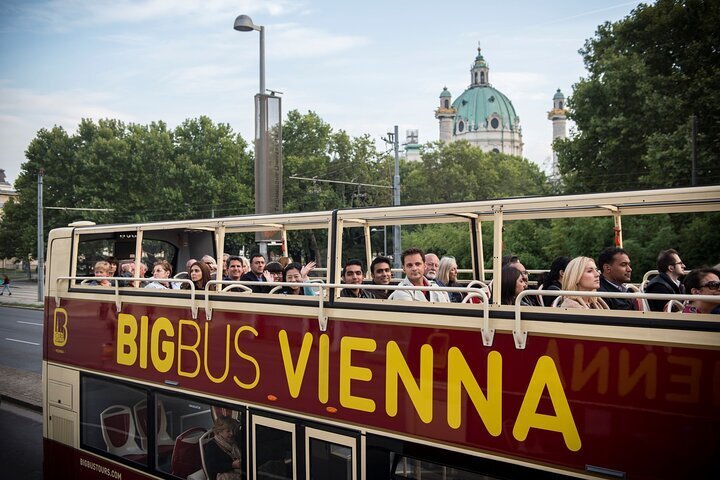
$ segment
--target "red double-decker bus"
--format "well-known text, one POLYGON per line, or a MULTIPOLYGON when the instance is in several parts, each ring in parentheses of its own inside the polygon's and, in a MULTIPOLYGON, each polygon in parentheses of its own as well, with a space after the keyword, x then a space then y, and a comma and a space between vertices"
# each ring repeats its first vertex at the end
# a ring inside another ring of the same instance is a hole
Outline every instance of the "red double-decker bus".
MULTIPOLYGON (((720 209, 720 187, 695 188, 573 196, 507 199, 449 204, 104 226, 83 224, 53 230, 48 239, 43 366, 45 479, 87 479, 206 478, 203 446, 212 439, 214 418, 230 415, 241 424, 237 438, 243 453, 237 474, 246 479, 400 479, 619 478, 638 479, 717 478, 720 441, 720 322, 711 315, 641 311, 582 310, 537 306, 500 305, 500 282, 496 282, 489 297, 488 277, 499 278, 505 223, 542 219, 609 216, 622 243, 621 216, 710 212, 720 209), (457 223, 465 233, 473 264, 467 265, 469 297, 481 297, 482 303, 437 303, 340 297, 340 267, 351 256, 373 257, 375 227, 457 223), (217 259, 269 231, 278 232, 290 250, 328 266, 314 286, 319 296, 299 296, 253 293, 231 280, 213 280, 201 291, 181 274, 175 279, 189 289, 145 289, 146 278, 113 279, 110 287, 90 284, 93 263, 110 255, 133 262, 136 271, 161 259, 184 271, 187 260, 209 254, 217 259), (483 229, 493 232, 492 272, 486 268, 482 242, 483 229)), ((619 296, 656 298, 643 292, 619 296)))

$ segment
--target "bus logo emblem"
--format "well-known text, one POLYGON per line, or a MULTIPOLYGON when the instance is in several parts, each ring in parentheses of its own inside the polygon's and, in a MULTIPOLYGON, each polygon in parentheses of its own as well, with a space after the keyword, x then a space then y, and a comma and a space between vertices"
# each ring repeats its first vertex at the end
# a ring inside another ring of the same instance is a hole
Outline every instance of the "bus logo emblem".
POLYGON ((54 311, 53 334, 53 344, 58 347, 63 347, 67 342, 68 333, 67 330, 67 319, 68 315, 66 310, 62 308, 56 308, 54 311))

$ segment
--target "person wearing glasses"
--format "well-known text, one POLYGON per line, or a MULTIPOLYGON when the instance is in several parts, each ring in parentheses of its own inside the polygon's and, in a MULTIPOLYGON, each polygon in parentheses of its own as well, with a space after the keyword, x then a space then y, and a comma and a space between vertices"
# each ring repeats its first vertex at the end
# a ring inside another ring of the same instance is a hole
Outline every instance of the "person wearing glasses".
MULTIPOLYGON (((681 283, 680 278, 686 274, 685 267, 677 251, 672 249, 661 251, 657 259, 657 267, 659 274, 650 281, 645 289, 645 293, 664 294, 682 294, 686 291, 681 283)), ((662 300, 648 300, 648 305, 652 311, 663 311, 668 299, 662 300)))
POLYGON ((691 271, 686 277, 684 281, 684 286, 687 293, 693 295, 710 295, 719 296, 717 302, 712 302, 701 300, 688 301, 682 313, 695 313, 716 314, 720 313, 720 271, 712 268, 699 268, 691 271))

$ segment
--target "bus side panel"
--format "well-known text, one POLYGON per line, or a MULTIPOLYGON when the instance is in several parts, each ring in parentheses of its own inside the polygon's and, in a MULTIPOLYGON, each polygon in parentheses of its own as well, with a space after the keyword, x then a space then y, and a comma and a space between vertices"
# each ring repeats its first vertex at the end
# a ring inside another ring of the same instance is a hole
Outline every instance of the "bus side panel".
POLYGON ((122 465, 94 455, 45 438, 43 442, 44 453, 43 468, 43 479, 48 480, 106 480, 111 479, 134 480, 145 480, 156 477, 147 475, 122 465))
POLYGON ((635 479, 699 477, 720 471, 714 459, 720 440, 720 414, 717 381, 720 368, 719 350, 534 335, 523 350, 516 350, 511 333, 497 332, 493 347, 483 347, 481 331, 330 320, 326 332, 319 332, 316 318, 215 311, 211 322, 205 321, 202 310, 195 322, 188 309, 140 306, 126 303, 118 315, 114 303, 69 300, 62 303, 68 315, 65 346, 48 350, 48 359, 130 378, 140 378, 163 385, 167 384, 316 417, 393 432, 487 455, 509 456, 583 473, 587 465, 625 473, 635 479))

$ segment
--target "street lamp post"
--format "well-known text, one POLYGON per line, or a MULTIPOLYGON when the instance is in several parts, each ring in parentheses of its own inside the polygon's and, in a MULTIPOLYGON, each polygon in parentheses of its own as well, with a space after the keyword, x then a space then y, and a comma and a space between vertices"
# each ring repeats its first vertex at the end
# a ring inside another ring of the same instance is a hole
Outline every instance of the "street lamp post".
MULTIPOLYGON (((239 15, 235 20, 234 29, 241 32, 256 31, 260 32, 260 50, 259 54, 260 76, 260 92, 255 95, 255 214, 273 214, 282 213, 283 207, 282 122, 281 97, 274 95, 281 92, 271 91, 269 95, 265 86, 265 53, 264 26, 255 25, 250 17, 246 15, 239 15)), ((260 253, 267 256, 267 243, 271 241, 281 242, 283 238, 274 231, 256 232, 256 241, 259 245, 260 253)))
POLYGON ((43 183, 44 169, 41 168, 38 173, 37 198, 37 247, 38 251, 37 264, 38 273, 37 274, 37 280, 38 284, 37 289, 37 298, 39 303, 44 301, 44 229, 43 212, 43 183))

